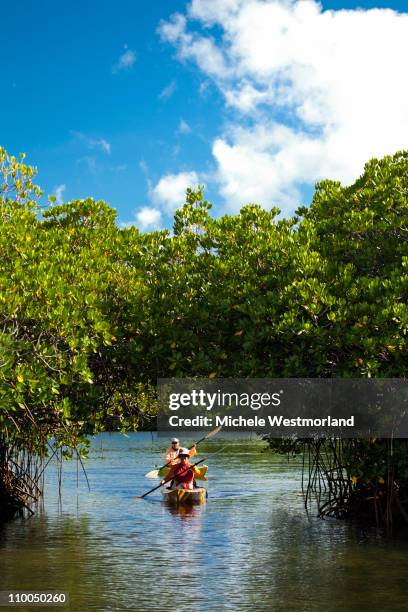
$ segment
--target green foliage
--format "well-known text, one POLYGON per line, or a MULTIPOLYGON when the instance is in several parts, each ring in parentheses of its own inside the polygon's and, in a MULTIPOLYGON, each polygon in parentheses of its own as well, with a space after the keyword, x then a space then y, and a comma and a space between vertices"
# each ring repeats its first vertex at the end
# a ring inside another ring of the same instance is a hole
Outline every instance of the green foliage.
POLYGON ((327 180, 318 184, 311 207, 299 209, 292 219, 280 219, 278 208, 267 211, 256 204, 245 205, 237 215, 212 218, 202 187, 188 191, 185 205, 175 214, 173 231, 139 232, 136 227, 118 228, 115 212, 103 202, 86 199, 40 209, 41 190, 34 185, 35 170, 0 149, 0 167, 3 177, 0 195, 0 428, 22 443, 43 446, 50 435, 73 447, 87 434, 106 428, 132 429, 144 424, 154 414, 156 377, 175 376, 309 377, 403 376, 407 373, 408 268, 408 153, 369 162, 361 178, 349 188, 327 180))
POLYGON ((202 189, 188 192, 186 206, 176 213, 173 237, 166 232, 144 235, 146 270, 144 308, 134 312, 134 327, 139 329, 141 369, 152 376, 236 376, 403 376, 407 370, 406 339, 408 325, 407 244, 408 209, 407 204, 407 153, 367 164, 364 175, 350 188, 328 181, 318 184, 311 208, 297 211, 302 217, 279 221, 276 209, 269 212, 254 204, 243 207, 238 215, 213 219, 209 213, 210 205, 203 198, 202 189))
POLYGON ((126 292, 125 282, 122 233, 115 224, 115 212, 104 203, 89 199, 60 206, 51 206, 42 213, 38 202, 41 192, 32 183, 35 170, 16 161, 1 150, 0 157, 3 182, 0 200, 0 428, 8 440, 41 453, 45 450, 47 438, 54 437, 59 445, 75 447, 85 441, 84 435, 104 428, 107 422, 117 428, 135 427, 154 406, 154 396, 146 401, 146 391, 122 368, 118 377, 112 346, 117 343, 118 325, 126 292))

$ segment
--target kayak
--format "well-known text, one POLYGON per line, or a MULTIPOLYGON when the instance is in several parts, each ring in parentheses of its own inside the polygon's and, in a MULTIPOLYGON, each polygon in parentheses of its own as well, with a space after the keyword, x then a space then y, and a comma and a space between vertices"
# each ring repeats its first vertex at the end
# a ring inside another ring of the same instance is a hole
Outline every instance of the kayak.
MULTIPOLYGON (((199 473, 195 473, 194 479, 199 480, 207 481, 206 475, 208 468, 208 466, 204 465, 202 466, 197 466, 197 469, 199 473)), ((165 478, 170 471, 170 467, 165 467, 160 470, 159 471, 159 475, 161 478, 165 478)))
POLYGON ((192 505, 201 504, 205 503, 207 495, 207 490, 202 487, 193 489, 169 488, 163 488, 162 490, 165 501, 172 504, 181 505, 192 505))

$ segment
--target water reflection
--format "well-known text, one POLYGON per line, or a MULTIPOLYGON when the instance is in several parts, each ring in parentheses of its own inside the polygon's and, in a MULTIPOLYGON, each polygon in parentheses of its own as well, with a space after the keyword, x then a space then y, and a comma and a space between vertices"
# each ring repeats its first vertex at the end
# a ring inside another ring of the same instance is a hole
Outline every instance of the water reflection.
POLYGON ((167 509, 171 515, 175 516, 186 517, 192 517, 190 516, 199 517, 202 511, 202 506, 188 505, 179 505, 169 502, 163 501, 164 505, 167 509))
POLYGON ((296 466, 262 452, 262 444, 231 443, 226 453, 209 460, 209 498, 203 506, 173 506, 163 503, 160 490, 143 500, 133 500, 131 496, 145 492, 151 484, 143 476, 161 457, 162 443, 140 434, 126 438, 102 436, 97 442, 97 451, 87 467, 92 489, 88 494, 85 484, 77 490, 75 465, 66 466, 62 502, 59 507, 55 472, 47 472, 47 494, 44 511, 27 521, 17 521, 0 529, 0 589, 62 589, 70 591, 73 610, 162 610, 170 607, 176 610, 349 610, 365 608, 376 610, 404 609, 407 594, 408 548, 406 541, 387 541, 375 534, 362 532, 344 523, 320 520, 304 512, 300 489, 300 474, 296 466))

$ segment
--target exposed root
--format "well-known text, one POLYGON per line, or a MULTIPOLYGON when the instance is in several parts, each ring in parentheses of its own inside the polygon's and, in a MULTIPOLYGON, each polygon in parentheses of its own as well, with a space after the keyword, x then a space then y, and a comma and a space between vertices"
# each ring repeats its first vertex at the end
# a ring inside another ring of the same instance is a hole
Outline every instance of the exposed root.
POLYGON ((401 490, 398 477, 395 472, 392 453, 388 453, 388 467, 386 477, 359 477, 353 474, 351 457, 355 458, 357 441, 333 439, 301 440, 303 459, 303 475, 302 484, 305 505, 307 509, 312 500, 317 500, 319 516, 340 519, 350 518, 363 523, 383 527, 390 532, 395 525, 408 524, 408 500, 401 490))
POLYGON ((22 516, 26 513, 32 515, 33 513, 31 506, 36 503, 42 494, 43 488, 43 480, 40 471, 42 461, 28 452, 8 448, 3 444, 0 448, 0 523, 10 520, 17 516, 22 516))

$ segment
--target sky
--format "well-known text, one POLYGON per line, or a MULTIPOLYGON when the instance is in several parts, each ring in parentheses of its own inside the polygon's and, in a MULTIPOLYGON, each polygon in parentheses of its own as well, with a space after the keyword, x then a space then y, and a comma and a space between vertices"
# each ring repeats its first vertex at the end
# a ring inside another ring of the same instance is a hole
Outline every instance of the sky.
POLYGON ((299 206, 310 203, 316 181, 328 178, 350 185, 363 171, 365 161, 408 148, 408 4, 399 0, 349 1, 277 0, 157 0, 150 2, 143 0, 72 0, 65 2, 24 0, 2 5, 0 105, 0 143, 10 154, 27 153, 26 162, 38 167, 37 183, 60 202, 89 197, 102 199, 117 210, 120 225, 136 224, 143 232, 171 226, 174 211, 183 204, 186 187, 204 184, 215 215, 236 214, 243 205, 254 201, 269 209, 276 205, 286 217, 299 206))

